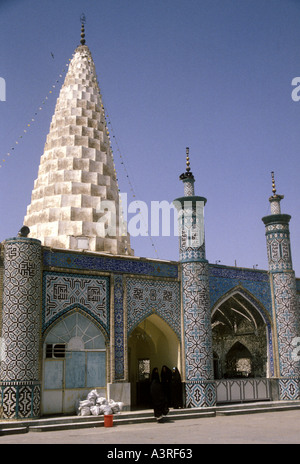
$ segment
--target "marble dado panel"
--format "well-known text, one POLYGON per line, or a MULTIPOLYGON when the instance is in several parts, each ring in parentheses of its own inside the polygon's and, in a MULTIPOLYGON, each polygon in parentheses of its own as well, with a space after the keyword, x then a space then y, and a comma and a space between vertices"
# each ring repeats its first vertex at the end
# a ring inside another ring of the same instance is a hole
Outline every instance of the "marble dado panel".
POLYGON ((181 337, 181 320, 180 315, 181 311, 180 296, 180 283, 178 282, 150 280, 146 279, 127 279, 127 330, 129 334, 142 320, 154 313, 158 315, 167 322, 180 339, 181 337))
POLYGON ((83 310, 101 324, 108 334, 109 332, 109 278, 104 276, 89 276, 77 274, 72 274, 49 272, 44 272, 43 279, 43 331, 56 319, 71 309, 78 307, 83 310))

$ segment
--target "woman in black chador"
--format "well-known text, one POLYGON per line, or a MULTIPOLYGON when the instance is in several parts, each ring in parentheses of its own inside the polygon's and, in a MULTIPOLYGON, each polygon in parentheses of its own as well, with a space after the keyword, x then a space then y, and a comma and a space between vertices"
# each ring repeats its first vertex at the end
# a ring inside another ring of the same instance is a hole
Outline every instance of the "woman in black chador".
POLYGON ((165 365, 162 366, 161 375, 161 382, 164 393, 167 400, 168 406, 171 406, 171 389, 172 375, 172 371, 165 365))
POLYGON ((181 377, 179 371, 177 367, 173 367, 172 378, 172 384, 171 382, 172 387, 171 391, 172 393, 172 397, 171 395, 172 401, 172 405, 175 409, 184 407, 183 406, 182 391, 182 386, 181 377))
POLYGON ((150 391, 154 413, 155 418, 160 422, 163 418, 163 417, 167 415, 169 411, 166 400, 161 383, 160 382, 158 368, 154 368, 152 372, 150 391))

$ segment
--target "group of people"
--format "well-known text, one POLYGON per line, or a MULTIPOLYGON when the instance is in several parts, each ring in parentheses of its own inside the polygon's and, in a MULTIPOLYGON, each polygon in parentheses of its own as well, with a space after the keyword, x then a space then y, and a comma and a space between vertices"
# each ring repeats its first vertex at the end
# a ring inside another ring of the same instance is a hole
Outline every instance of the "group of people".
POLYGON ((154 411, 154 415, 157 421, 162 421, 164 417, 168 414, 170 407, 177 408, 183 408, 182 391, 182 386, 181 377, 178 368, 174 366, 172 370, 165 365, 161 369, 161 374, 159 377, 159 372, 157 367, 153 369, 152 374, 150 388, 150 392, 154 411))

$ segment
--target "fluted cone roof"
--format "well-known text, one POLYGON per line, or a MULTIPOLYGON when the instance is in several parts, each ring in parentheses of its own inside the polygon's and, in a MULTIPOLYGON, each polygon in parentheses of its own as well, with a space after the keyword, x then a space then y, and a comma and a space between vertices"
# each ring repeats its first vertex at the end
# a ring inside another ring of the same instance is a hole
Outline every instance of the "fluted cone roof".
POLYGON ((28 207, 24 222, 30 229, 30 237, 38 238, 46 246, 68 249, 84 249, 92 251, 102 251, 114 254, 126 254, 133 255, 128 234, 120 212, 118 188, 105 116, 93 60, 89 48, 85 45, 80 45, 75 51, 58 98, 40 164, 38 174, 32 193, 31 203, 28 207))

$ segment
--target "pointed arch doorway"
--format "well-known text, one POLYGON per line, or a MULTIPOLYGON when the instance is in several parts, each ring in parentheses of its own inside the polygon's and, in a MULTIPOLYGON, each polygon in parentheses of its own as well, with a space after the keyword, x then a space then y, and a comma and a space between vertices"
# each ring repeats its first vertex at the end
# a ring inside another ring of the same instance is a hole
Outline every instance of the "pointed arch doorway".
POLYGON ((217 403, 269 400, 271 396, 269 380, 273 356, 270 348, 271 326, 270 318, 265 310, 249 292, 242 288, 238 287, 229 292, 220 299, 212 310, 212 325, 214 360, 214 373, 217 390, 217 403))
POLYGON ((129 378, 131 385, 131 401, 132 407, 139 409, 151 407, 150 392, 150 385, 151 373, 154 367, 158 368, 160 373, 163 365, 165 365, 171 369, 176 366, 181 373, 180 341, 175 333, 165 321, 154 313, 141 322, 131 333, 128 340, 128 354, 129 378))
POLYGON ((240 289, 236 289, 223 297, 224 298, 213 308, 212 318, 213 347, 216 361, 215 366, 215 379, 223 378, 250 377, 268 377, 268 366, 269 356, 268 347, 269 345, 268 320, 265 313, 254 302, 253 298, 240 289))
POLYGON ((50 328, 45 337, 43 347, 43 372, 42 395, 42 415, 59 414, 74 414, 76 401, 84 398, 91 389, 97 388, 100 394, 106 395, 106 351, 107 341, 102 330, 95 323, 92 319, 75 309, 69 313, 50 328))

